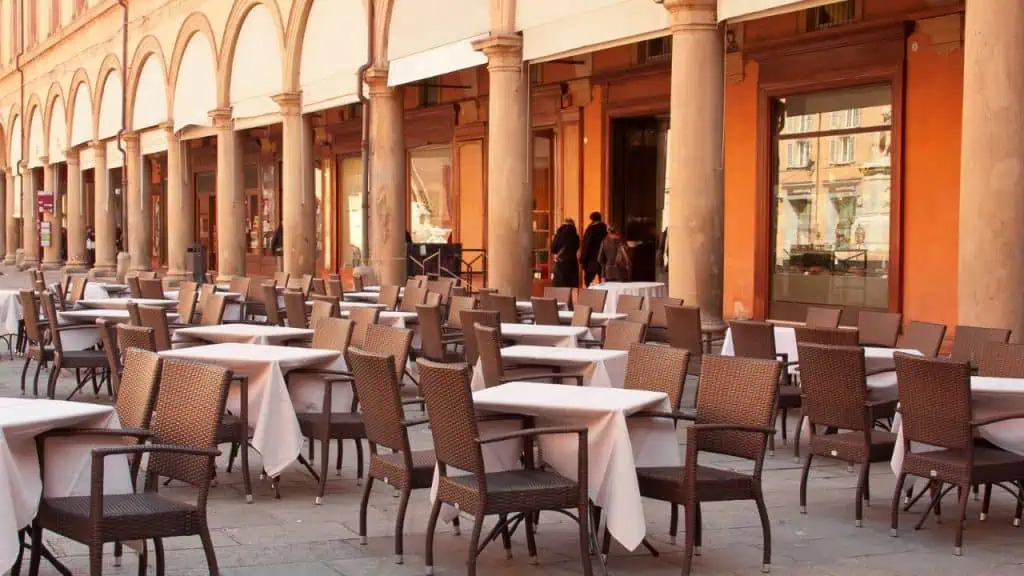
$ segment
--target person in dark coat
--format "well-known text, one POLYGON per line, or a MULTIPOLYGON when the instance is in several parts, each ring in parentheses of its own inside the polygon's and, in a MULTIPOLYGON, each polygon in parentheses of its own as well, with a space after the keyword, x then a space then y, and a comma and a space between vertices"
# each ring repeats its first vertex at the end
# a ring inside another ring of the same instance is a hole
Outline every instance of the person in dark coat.
POLYGON ((607 282, 629 282, 631 278, 632 263, 626 245, 617 228, 613 225, 609 228, 607 236, 601 244, 599 256, 599 263, 602 269, 602 278, 607 282))
POLYGON ((601 220, 601 213, 593 212, 590 216, 590 222, 583 236, 580 258, 584 271, 584 281, 586 286, 591 285, 596 277, 601 273, 601 266, 598 260, 601 245, 607 235, 607 227, 601 220))
POLYGON ((574 221, 568 217, 556 232, 551 245, 551 252, 554 262, 553 287, 579 287, 579 263, 577 257, 577 253, 580 247, 580 239, 574 221))

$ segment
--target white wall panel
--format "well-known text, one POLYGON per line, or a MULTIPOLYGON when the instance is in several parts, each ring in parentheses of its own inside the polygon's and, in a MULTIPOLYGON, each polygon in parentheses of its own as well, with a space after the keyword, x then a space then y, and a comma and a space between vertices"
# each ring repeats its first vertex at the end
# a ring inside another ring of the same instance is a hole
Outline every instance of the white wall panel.
POLYGON ((45 155, 46 143, 43 132, 42 123, 42 115, 38 106, 32 113, 30 118, 29 125, 27 148, 27 155, 26 159, 30 168, 39 167, 43 165, 40 158, 45 155))
POLYGON ((763 17, 815 7, 836 2, 836 0, 719 0, 717 15, 720 22, 725 20, 740 21, 763 17))
POLYGON ((486 62, 486 58, 482 54, 473 52, 469 42, 488 34, 490 25, 489 2, 482 0, 395 0, 390 25, 388 49, 389 67, 389 85, 396 85, 467 68, 486 62))
POLYGON ((562 0, 556 3, 545 0, 520 0, 517 4, 517 28, 523 32, 523 60, 536 61, 560 57, 668 34, 669 12, 661 5, 649 0, 562 0))
POLYGON ((142 131, 139 136, 141 154, 146 155, 167 151, 167 133, 161 129, 150 130, 142 131))
POLYGON ((160 60, 154 56, 149 56, 142 67, 138 80, 132 113, 132 130, 139 130, 159 124, 167 119, 166 80, 160 60))
POLYGON ((174 127, 176 131, 188 125, 207 126, 212 125, 208 113, 216 107, 216 65, 213 50, 206 38, 200 34, 194 34, 189 41, 183 53, 174 89, 174 100, 173 109, 174 127))
MULTIPOLYGON (((106 142, 106 155, 105 157, 107 169, 112 169, 120 167, 123 165, 123 159, 121 151, 118 148, 118 139, 115 138, 106 142)), ((120 183, 111 182, 113 187, 120 187, 120 183)))
POLYGON ((88 85, 82 83, 76 91, 73 107, 71 144, 73 146, 88 142, 93 139, 92 118, 92 101, 89 92, 88 85))
MULTIPOLYGON (((233 118, 246 118, 277 112, 281 109, 270 97, 282 93, 281 54, 277 31, 271 14, 265 5, 259 4, 250 10, 245 19, 239 32, 232 65, 230 90, 233 118)), ((336 52, 329 55, 336 58, 336 52)))
POLYGON ((122 126, 123 92, 121 79, 118 73, 110 71, 104 80, 100 103, 97 139, 101 140, 115 136, 120 130, 122 126))
POLYGON ((64 153, 67 146, 67 135, 66 112, 62 97, 58 97, 54 102, 49 123, 48 146, 47 155, 49 158, 50 163, 62 162, 66 159, 64 153))
POLYGON ((308 17, 300 58, 300 81, 304 113, 355 102, 358 88, 358 70, 367 60, 367 33, 366 14, 362 0, 316 0, 313 4, 308 17))
POLYGON ((19 218, 21 213, 22 193, 21 183, 23 179, 18 175, 20 168, 18 165, 22 159, 22 151, 21 116, 18 116, 12 124, 10 134, 10 152, 9 165, 14 172, 14 216, 19 218))
POLYGON ((85 147, 79 150, 79 161, 81 170, 93 169, 95 165, 95 161, 94 152, 92 147, 85 147))

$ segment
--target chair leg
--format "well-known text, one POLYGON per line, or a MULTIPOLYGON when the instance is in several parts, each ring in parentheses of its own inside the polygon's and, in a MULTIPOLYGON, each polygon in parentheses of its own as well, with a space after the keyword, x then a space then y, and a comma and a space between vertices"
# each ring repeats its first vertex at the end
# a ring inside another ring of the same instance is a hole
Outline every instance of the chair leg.
MULTIPOLYGON (((427 576, 433 575, 433 543, 436 526, 442 504, 439 498, 435 498, 433 503, 428 521, 425 542, 425 571, 427 576)), ((470 552, 475 552, 476 541, 470 544, 470 552)), ((479 539, 479 530, 475 525, 474 530, 479 539)), ((370 483, 368 480, 366 490, 368 492, 370 488, 370 483)), ((364 494, 364 500, 368 497, 364 494)))
MULTIPOLYGON (((773 457, 775 452, 775 447, 774 434, 769 436, 769 440, 768 455, 773 457)), ((772 418, 771 425, 772 429, 777 428, 777 425, 779 412, 780 411, 776 410, 772 418)))
POLYGON ((311 436, 309 439, 308 452, 308 458, 311 463, 315 461, 315 446, 314 448, 315 441, 311 436))
POLYGON ((802 406, 801 406, 794 436, 793 448, 794 450, 794 460, 799 463, 800 457, 800 443, 805 417, 802 406))
POLYGON ((890 534, 893 538, 897 536, 899 517, 900 500, 907 475, 906 473, 901 472, 898 477, 892 500, 890 534))
POLYGON ((855 524, 858 528, 863 526, 862 518, 864 495, 865 497, 865 485, 867 480, 870 464, 869 462, 864 462, 861 466, 856 491, 855 516, 855 524))
MULTIPOLYGON (((330 439, 321 440, 321 466, 318 490, 318 495, 315 500, 315 504, 318 505, 322 504, 326 486, 326 481, 328 469, 329 467, 330 439)), ((312 438, 310 443, 312 446, 312 438)))
POLYGON ((771 560, 771 532, 770 523, 763 495, 758 487, 755 498, 762 527, 763 537, 763 559, 762 572, 767 574, 770 570, 771 560))
POLYGON ((25 361, 21 375, 21 389, 22 395, 26 395, 26 389, 27 373, 29 366, 31 362, 31 356, 26 353, 25 361))
POLYGON ((702 552, 702 515, 700 502, 696 501, 695 508, 696 521, 694 529, 694 556, 701 556, 702 552))
POLYGON ((122 564, 123 550, 123 544, 120 542, 115 542, 114 547, 114 566, 119 568, 122 564))
POLYGON ((684 546, 682 562, 682 576, 689 576, 691 572, 693 554, 695 542, 696 509, 695 500, 689 504, 684 506, 685 521, 684 532, 684 546))
POLYGON ((959 506, 959 513, 957 519, 957 524, 955 536, 954 556, 962 556, 963 527, 970 490, 969 488, 961 490, 959 506))
POLYGON ((373 481, 375 479, 371 476, 366 481, 362 495, 359 516, 359 525, 360 545, 367 545, 367 515, 368 503, 372 489, 373 481))
POLYGON ((484 518, 482 512, 478 512, 474 519, 474 525, 469 544, 467 568, 466 576, 476 576, 476 566, 477 554, 484 518))
POLYGON ((355 442, 357 471, 357 486, 362 483, 364 472, 363 451, 361 439, 358 438, 353 441, 355 442))
POLYGON ((30 555, 29 576, 38 576, 42 549, 42 528, 37 522, 33 522, 32 529, 32 546, 30 555))
POLYGON ((396 564, 404 564, 403 549, 403 542, 404 522, 411 489, 407 486, 401 489, 401 497, 396 517, 395 534, 395 544, 396 564))
POLYGON ((1018 481, 1017 484, 1018 494, 1017 499, 1017 503, 1014 520, 1013 521, 1013 526, 1020 527, 1021 523, 1022 512, 1024 512, 1024 481, 1018 481))
POLYGON ((229 475, 232 471, 235 459, 238 455, 239 447, 239 442, 232 442, 231 445, 229 457, 226 470, 229 475))
POLYGON ((581 562, 584 576, 592 576, 592 565, 590 555, 590 531, 588 502, 581 502, 578 509, 579 545, 581 557, 581 562))
POLYGON ((90 545, 89 552, 90 576, 102 576, 102 557, 103 551, 101 542, 95 542, 90 545))
POLYGON ((341 475, 341 471, 343 458, 343 442, 340 438, 336 440, 337 455, 336 458, 336 475, 341 475))
POLYGON ((512 558, 511 543, 511 534, 509 530, 507 515, 500 515, 499 520, 503 525, 502 527, 501 534, 503 546, 507 560, 512 558))
POLYGON ((677 538, 679 510, 677 504, 673 503, 670 506, 670 521, 669 530, 670 542, 672 545, 676 545, 677 538))
MULTIPOLYGON (((54 398, 56 394, 56 387, 59 374, 59 370, 52 369, 48 375, 46 386, 46 393, 48 398, 54 398)), ((35 395, 38 396, 38 391, 35 391, 35 395)))
POLYGON ((238 439, 241 462, 243 482, 246 495, 246 502, 250 504, 253 500, 253 491, 250 476, 248 434, 248 430, 243 429, 238 439))
POLYGON ((38 397, 38 387, 40 372, 43 362, 37 362, 36 368, 34 373, 33 384, 33 390, 34 396, 38 397))
POLYGON ((799 496, 800 501, 799 505, 801 514, 806 514, 807 508, 807 498, 806 493, 807 485, 812 458, 812 454, 808 453, 806 457, 804 463, 801 475, 800 489, 799 496))
POLYGON ((538 565, 538 560, 536 544, 534 532, 534 522, 532 517, 532 513, 526 515, 523 523, 525 527, 529 559, 531 565, 538 565))
POLYGON ((787 431, 788 413, 788 409, 784 408, 781 411, 781 431, 783 443, 785 446, 788 442, 787 431))
POLYGON ((978 519, 982 521, 986 520, 990 505, 991 494, 992 490, 992 484, 988 482, 985 486, 985 490, 983 498, 982 510, 978 519))
POLYGON ((211 576, 219 576, 219 570, 214 547, 212 541, 208 527, 204 522, 199 531, 208 566, 208 571, 211 576))

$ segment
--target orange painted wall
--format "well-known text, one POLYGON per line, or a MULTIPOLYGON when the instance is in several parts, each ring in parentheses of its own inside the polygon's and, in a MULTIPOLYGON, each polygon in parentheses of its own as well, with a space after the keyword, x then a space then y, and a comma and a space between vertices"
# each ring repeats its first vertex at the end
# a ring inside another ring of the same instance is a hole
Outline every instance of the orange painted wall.
POLYGON ((960 49, 944 55, 935 53, 926 34, 916 32, 907 41, 903 206, 904 216, 903 312, 906 319, 944 323, 952 327, 957 319, 957 300, 958 216, 963 78, 963 55, 960 49))
POLYGON ((592 89, 592 100, 583 108, 583 128, 584 132, 583 149, 583 201, 582 210, 584 224, 580 225, 585 229, 585 224, 588 220, 588 215, 594 211, 602 211, 603 198, 604 148, 607 144, 604 140, 604 109, 603 90, 601 86, 595 85, 592 89))

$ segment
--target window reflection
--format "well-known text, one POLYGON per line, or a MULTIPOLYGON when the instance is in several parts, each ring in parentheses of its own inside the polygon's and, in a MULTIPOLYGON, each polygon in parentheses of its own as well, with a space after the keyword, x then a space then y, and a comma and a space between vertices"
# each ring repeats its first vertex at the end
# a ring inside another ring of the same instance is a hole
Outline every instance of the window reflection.
POLYGON ((410 150, 409 156, 410 218, 410 234, 414 243, 447 243, 453 230, 452 205, 451 148, 447 146, 433 148, 410 150))

